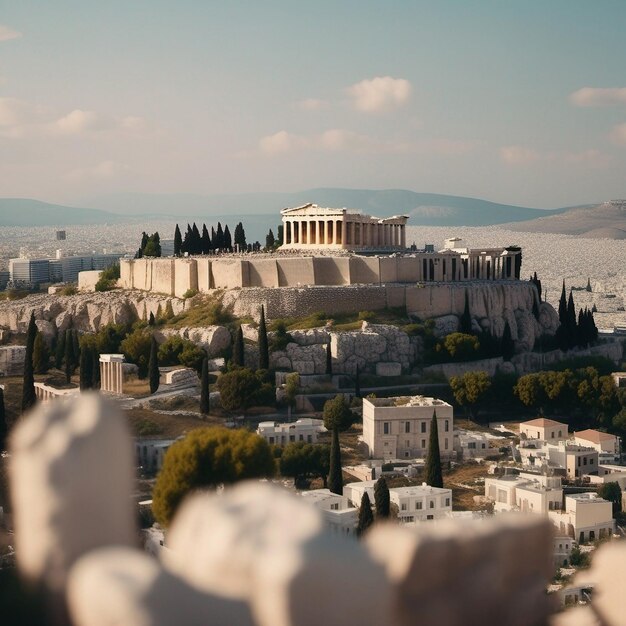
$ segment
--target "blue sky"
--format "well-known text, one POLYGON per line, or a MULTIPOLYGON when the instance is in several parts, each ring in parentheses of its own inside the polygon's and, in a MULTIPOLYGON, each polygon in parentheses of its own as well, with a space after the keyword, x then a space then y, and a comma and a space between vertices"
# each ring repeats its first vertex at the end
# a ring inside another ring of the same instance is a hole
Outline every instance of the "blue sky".
POLYGON ((98 2, 22 0, 4 5, 0 18, 0 195, 76 203, 101 194, 124 191, 209 193, 296 190, 319 186, 394 188, 472 196, 520 205, 551 207, 626 197, 626 50, 622 31, 626 21, 626 2, 608 0, 380 2, 207 2, 143 0, 98 2))

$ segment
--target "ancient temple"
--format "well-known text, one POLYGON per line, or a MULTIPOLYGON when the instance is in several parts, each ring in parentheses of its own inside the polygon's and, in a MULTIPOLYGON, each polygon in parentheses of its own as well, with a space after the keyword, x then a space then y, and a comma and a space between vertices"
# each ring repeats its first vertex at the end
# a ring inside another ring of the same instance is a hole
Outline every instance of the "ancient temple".
POLYGON ((406 249, 406 224, 409 217, 403 215, 384 218, 374 217, 344 208, 323 208, 311 203, 298 207, 286 208, 281 211, 284 230, 282 249, 337 249, 360 250, 366 249, 401 250, 406 249))

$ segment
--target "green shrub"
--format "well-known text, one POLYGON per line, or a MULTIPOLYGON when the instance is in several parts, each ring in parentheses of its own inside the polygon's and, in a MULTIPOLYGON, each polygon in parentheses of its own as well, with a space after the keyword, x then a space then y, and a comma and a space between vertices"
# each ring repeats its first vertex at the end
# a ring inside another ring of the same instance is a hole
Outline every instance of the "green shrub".
POLYGON ((371 321, 375 319, 376 318, 376 314, 374 312, 370 311, 360 311, 358 314, 358 320, 361 321, 371 321))
POLYGON ((65 296, 69 296, 76 295, 78 292, 76 285, 71 284, 66 286, 61 290, 61 295, 65 296))
POLYGON ((234 430, 218 427, 193 429, 185 438, 174 443, 167 452, 153 492, 153 511, 156 519, 164 527, 168 526, 177 508, 188 493, 199 489, 234 483, 240 480, 273 476, 275 469, 275 463, 269 446, 264 439, 256 434, 242 429, 234 430))
POLYGON ((190 289, 186 290, 182 297, 184 299, 192 298, 198 294, 198 290, 196 289, 190 289))

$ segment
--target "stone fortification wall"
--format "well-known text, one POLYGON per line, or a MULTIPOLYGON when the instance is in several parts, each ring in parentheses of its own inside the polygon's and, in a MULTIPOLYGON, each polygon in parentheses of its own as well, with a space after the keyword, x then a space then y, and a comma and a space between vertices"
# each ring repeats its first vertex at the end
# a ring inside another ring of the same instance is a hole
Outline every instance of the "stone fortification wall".
POLYGON ((449 276, 452 260, 449 261, 447 271, 445 255, 417 255, 375 257, 347 256, 242 257, 201 257, 175 260, 168 258, 121 260, 121 287, 153 291, 170 295, 179 295, 188 289, 197 289, 201 292, 207 292, 212 289, 228 289, 248 287, 284 287, 398 283, 411 284, 426 280, 443 281, 445 275, 449 276))

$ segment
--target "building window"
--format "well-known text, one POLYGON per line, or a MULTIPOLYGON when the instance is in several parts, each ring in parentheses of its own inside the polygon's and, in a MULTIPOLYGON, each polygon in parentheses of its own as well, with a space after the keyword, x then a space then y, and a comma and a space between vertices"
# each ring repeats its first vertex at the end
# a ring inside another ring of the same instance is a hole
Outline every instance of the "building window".
POLYGON ((445 432, 449 432, 449 420, 445 420, 445 426, 444 428, 445 432))
POLYGON ((295 437, 294 435, 290 435, 289 437, 289 441, 291 442, 295 442, 295 437))
POLYGON ((312 443, 312 435, 307 435, 307 443, 312 443))
POLYGON ((444 443, 444 449, 447 450, 448 450, 448 446, 449 442, 448 438, 445 438, 444 443))
POLYGON ((594 459, 592 458, 589 459, 589 463, 590 465, 594 464, 594 459))
POLYGON ((301 433, 299 436, 299 441, 304 441, 304 437, 301 433))
POLYGON ((274 444, 274 437, 270 436, 269 438, 269 442, 270 444, 274 444))
POLYGON ((416 510, 422 510, 422 502, 416 502, 416 510))
POLYGON ((583 459, 583 465, 587 465, 587 459, 585 456, 583 459))
POLYGON ((390 423, 388 422, 384 422, 383 425, 383 434, 387 435, 390 434, 390 423))
POLYGON ((427 520, 433 520, 434 518, 434 516, 432 515, 427 515, 427 520))
POLYGON ((407 507, 406 503, 402 503, 404 504, 401 504, 401 509, 402 511, 406 511, 407 507))
POLYGON ((337 503, 332 503, 330 508, 332 509, 330 510, 339 510, 339 504, 337 503))
POLYGON ((448 507, 450 506, 450 498, 446 498, 445 501, 445 506, 448 507))
POLYGON ((405 433, 410 433, 410 422, 408 421, 406 422, 405 423, 405 433))
POLYGON ((485 449, 486 448, 486 444, 484 443, 482 443, 482 449, 485 449))
POLYGON ((426 440, 424 439, 421 440, 421 445, 422 449, 425 449, 426 447, 426 440))
POLYGON ((562 436, 562 432, 560 429, 558 432, 558 437, 561 438, 562 436))
POLYGON ((426 422, 421 422, 421 433, 426 433, 426 422))
POLYGON ((435 508, 435 504, 433 500, 432 500, 430 501, 429 502, 429 508, 431 509, 435 508))
POLYGON ((554 439, 554 433, 552 430, 551 434, 551 438, 554 439))
POLYGON ((406 451, 405 454, 405 458, 409 458, 410 454, 409 451, 406 451))
POLYGON ((468 449, 476 449, 476 443, 474 442, 469 442, 468 445, 468 449))

